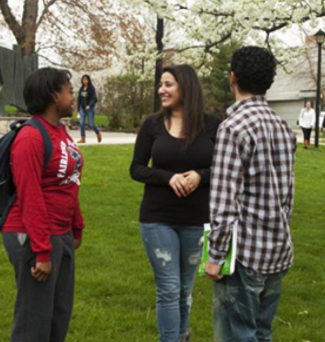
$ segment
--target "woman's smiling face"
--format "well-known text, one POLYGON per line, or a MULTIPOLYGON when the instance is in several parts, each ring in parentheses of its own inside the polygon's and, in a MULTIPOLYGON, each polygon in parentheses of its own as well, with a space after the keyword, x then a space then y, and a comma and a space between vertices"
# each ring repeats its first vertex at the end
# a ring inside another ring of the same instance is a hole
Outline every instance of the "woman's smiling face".
POLYGON ((161 99, 162 105, 164 108, 177 109, 180 105, 180 96, 179 87, 178 83, 172 74, 168 72, 164 72, 162 76, 160 82, 158 93, 161 99))

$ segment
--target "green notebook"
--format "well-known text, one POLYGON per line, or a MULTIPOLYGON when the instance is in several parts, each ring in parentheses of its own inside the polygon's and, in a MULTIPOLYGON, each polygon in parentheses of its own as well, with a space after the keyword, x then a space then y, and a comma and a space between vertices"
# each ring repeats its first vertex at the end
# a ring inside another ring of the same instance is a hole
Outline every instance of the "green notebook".
MULTIPOLYGON (((237 234, 238 236, 237 220, 233 225, 232 231, 232 235, 229 244, 229 249, 220 273, 223 275, 232 275, 235 270, 235 265, 237 249, 237 234)), ((204 225, 203 248, 202 259, 199 268, 199 276, 205 276, 205 264, 209 257, 209 242, 208 237, 211 231, 211 227, 209 223, 205 224, 204 225)))

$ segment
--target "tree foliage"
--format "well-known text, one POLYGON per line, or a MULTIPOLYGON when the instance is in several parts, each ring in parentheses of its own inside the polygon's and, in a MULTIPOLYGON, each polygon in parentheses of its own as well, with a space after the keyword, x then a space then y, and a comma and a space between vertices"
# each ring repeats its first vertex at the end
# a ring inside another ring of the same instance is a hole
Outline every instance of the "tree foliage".
POLYGON ((0 0, 0 22, 10 30, 14 36, 24 55, 30 55, 36 52, 42 57, 54 63, 59 63, 53 56, 61 56, 64 64, 75 69, 86 69, 97 70, 109 67, 113 63, 118 42, 126 31, 124 22, 128 21, 130 25, 132 15, 123 1, 117 3, 113 0, 24 0, 22 8, 11 7, 7 0, 0 0))
POLYGON ((230 44, 220 46, 219 53, 214 55, 212 60, 208 66, 211 70, 210 74, 202 78, 202 83, 204 91, 205 97, 205 105, 206 111, 210 113, 215 112, 222 121, 225 117, 225 113, 226 107, 230 106, 234 99, 231 93, 229 85, 230 79, 230 62, 233 51, 240 47, 240 44, 238 42, 234 42, 230 44))
POLYGON ((140 4, 145 3, 160 16, 174 23, 177 29, 183 33, 184 38, 175 44, 173 39, 165 38, 165 53, 172 51, 177 52, 175 63, 186 61, 189 57, 203 73, 221 46, 232 41, 239 41, 245 44, 256 44, 269 48, 275 55, 279 64, 285 66, 292 57, 286 43, 282 41, 276 33, 290 28, 296 24, 308 22, 311 28, 315 28, 320 20, 324 20, 325 14, 325 4, 323 0, 302 0, 298 1, 284 0, 270 0, 266 1, 258 0, 197 0, 193 1, 181 0, 172 0, 168 1, 162 0, 133 0, 140 4))
POLYGON ((137 128, 141 123, 143 117, 153 112, 153 95, 154 91, 153 86, 153 79, 145 80, 141 80, 141 76, 134 74, 126 74, 122 75, 108 77, 104 90, 104 97, 102 100, 102 112, 109 116, 110 128, 115 129, 124 128, 137 128))

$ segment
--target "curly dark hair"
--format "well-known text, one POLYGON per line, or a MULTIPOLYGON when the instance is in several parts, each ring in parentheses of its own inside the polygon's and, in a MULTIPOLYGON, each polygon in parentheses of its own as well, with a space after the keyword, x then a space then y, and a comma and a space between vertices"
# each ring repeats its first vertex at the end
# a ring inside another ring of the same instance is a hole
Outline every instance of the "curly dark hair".
POLYGON ((37 70, 30 74, 25 83, 23 93, 24 98, 29 114, 43 114, 46 110, 54 101, 53 95, 57 92, 61 92, 62 88, 65 84, 69 83, 71 78, 71 73, 67 70, 62 70, 54 68, 49 67, 45 67, 37 70))
POLYGON ((271 86, 276 74, 276 62, 275 58, 271 52, 264 48, 253 46, 248 46, 236 50, 233 54, 231 62, 231 71, 235 74, 239 91, 250 93, 256 95, 264 95, 271 86))

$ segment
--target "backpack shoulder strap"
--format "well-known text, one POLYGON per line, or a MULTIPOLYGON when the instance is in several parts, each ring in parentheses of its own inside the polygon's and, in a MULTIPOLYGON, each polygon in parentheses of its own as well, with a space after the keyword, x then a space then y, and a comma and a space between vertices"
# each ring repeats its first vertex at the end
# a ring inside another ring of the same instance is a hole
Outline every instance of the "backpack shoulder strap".
POLYGON ((32 126, 39 130, 41 134, 43 139, 44 149, 44 163, 43 170, 45 169, 49 162, 52 156, 53 152, 53 148, 51 139, 47 131, 42 123, 38 119, 34 117, 34 118, 29 120, 24 123, 24 125, 27 125, 32 126))
MULTIPOLYGON (((44 159, 43 170, 45 169, 49 162, 52 156, 53 152, 53 148, 51 139, 47 131, 44 126, 37 118, 34 118, 30 120, 21 120, 13 122, 10 126, 11 132, 7 133, 2 139, 7 139, 5 140, 1 140, 5 143, 10 147, 15 138, 18 133, 23 127, 27 125, 32 126, 39 130, 42 136, 44 148, 44 159)), ((16 198, 16 191, 10 197, 7 202, 5 207, 1 207, 0 224, 0 232, 4 224, 6 218, 13 203, 16 198)), ((4 163, 9 160, 10 148, 1 154, 1 162, 4 163)))

